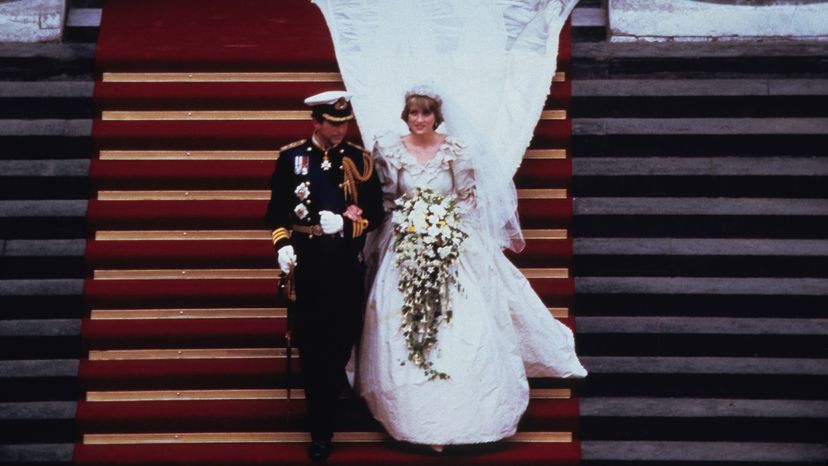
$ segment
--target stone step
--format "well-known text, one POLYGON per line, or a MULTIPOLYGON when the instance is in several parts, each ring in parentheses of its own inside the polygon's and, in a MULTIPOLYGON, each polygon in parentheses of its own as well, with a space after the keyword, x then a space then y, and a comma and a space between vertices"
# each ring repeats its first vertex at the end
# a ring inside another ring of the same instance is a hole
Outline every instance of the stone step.
POLYGON ((18 280, 0 280, 0 319, 64 319, 79 318, 84 314, 83 291, 83 279, 54 279, 18 280))
POLYGON ((653 79, 646 76, 639 79, 576 79, 572 81, 572 98, 594 97, 764 97, 828 96, 828 79, 771 79, 753 78, 731 79, 653 79))
POLYGON ((762 295, 785 296, 828 296, 828 279, 820 278, 729 278, 725 279, 709 277, 577 277, 576 282, 576 293, 589 294, 668 294, 691 295, 762 295))
POLYGON ((710 256, 690 255, 602 255, 576 256, 572 263, 572 274, 579 278, 616 277, 644 277, 648 278, 665 277, 715 277, 723 282, 754 277, 775 277, 812 279, 817 278, 828 278, 828 257, 812 257, 763 256, 740 257, 729 255, 714 255, 710 256))
POLYGON ((94 106, 92 98, 93 88, 93 81, 6 81, 0 82, 0 119, 91 119, 94 115, 94 106))
POLYGON ((582 356, 581 360, 590 372, 588 378, 577 383, 576 389, 580 397, 665 397, 669 398, 698 397, 757 399, 766 398, 815 400, 824 400, 824 392, 821 388, 828 382, 828 360, 808 358, 781 358, 686 356, 673 357, 635 356, 582 356))
POLYGON ((828 125, 828 119, 824 118, 579 118, 573 119, 572 157, 610 157, 675 156, 690 157, 733 156, 778 156, 782 154, 793 156, 814 156, 821 153, 815 148, 824 146, 828 141, 825 130, 828 125))
POLYGON ((740 375, 810 376, 828 377, 828 359, 811 359, 738 357, 734 358, 722 357, 634 357, 612 356, 589 356, 581 358, 584 365, 592 374, 715 374, 740 375))
POLYGON ((765 157, 735 156, 683 158, 677 157, 579 157, 572 160, 574 178, 593 176, 609 177, 614 176, 624 177, 631 176, 698 176, 745 177, 750 176, 773 177, 777 181, 782 177, 796 177, 800 180, 804 177, 817 177, 828 176, 828 159, 821 157, 787 157, 777 156, 765 157))
POLYGON ((582 464, 586 466, 613 465, 630 465, 637 464, 655 466, 662 466, 682 464, 706 466, 733 464, 759 466, 795 465, 797 466, 822 464, 827 458, 825 446, 820 442, 811 443, 737 442, 651 441, 612 441, 599 440, 582 442, 582 464))
POLYGON ((619 255, 623 256, 648 255, 680 255, 684 256, 705 255, 730 256, 790 256, 795 257, 828 256, 828 242, 819 240, 744 239, 709 239, 687 238, 575 238, 573 242, 574 254, 579 256, 590 255, 619 255))
POLYGON ((746 318, 675 317, 642 317, 638 316, 606 317, 585 316, 576 318, 576 326, 578 334, 668 334, 672 335, 681 334, 752 335, 787 335, 820 336, 828 335, 828 319, 746 318))
POLYGON ((784 442, 821 443, 821 426, 825 424, 828 411, 825 400, 818 400, 686 398, 601 397, 603 398, 580 398, 581 417, 580 434, 584 440, 661 440, 784 442))
POLYGON ((3 340, 4 344, 0 346, 0 359, 11 360, 19 359, 80 358, 83 354, 80 336, 81 328, 81 319, 70 319, 0 320, 0 336, 3 340))
POLYGON ((751 175, 726 176, 713 174, 703 175, 625 175, 578 176, 574 178, 571 184, 573 196, 581 198, 615 197, 621 196, 640 197, 656 197, 757 198, 828 198, 828 178, 812 175, 799 176, 751 175))
MULTIPOLYGON (((670 214, 656 208, 651 209, 649 213, 633 214, 625 211, 629 204, 615 209, 604 206, 606 214, 576 214, 572 226, 572 236, 576 238, 595 237, 672 238, 746 238, 767 239, 771 238, 788 239, 821 239, 828 238, 828 226, 822 216, 806 215, 761 215, 755 211, 744 214, 737 211, 726 215, 714 212, 707 214, 685 215, 677 209, 670 214)), ((652 207, 659 205, 668 208, 674 199, 653 199, 652 207)), ((616 199, 621 203, 624 198, 586 198, 592 200, 599 199, 603 200, 616 199)), ((582 199, 576 198, 574 203, 579 203, 582 199)))
POLYGON ((33 359, 31 360, 0 360, 0 400, 7 402, 38 401, 73 401, 79 399, 80 391, 77 378, 79 365, 78 359, 33 359))
POLYGON ((49 81, 84 80, 89 81, 93 80, 94 67, 95 43, 39 43, 35 44, 7 43, 0 45, 0 75, 4 81, 33 81, 40 80, 49 81))
POLYGON ((785 357, 828 358, 828 348, 823 344, 828 333, 828 319, 755 318, 751 317, 732 318, 700 317, 584 316, 576 318, 579 354, 586 356, 612 355, 617 356, 670 356, 785 357), (704 344, 698 344, 703 338, 704 344))
POLYGON ((4 432, 3 443, 19 444, 24 443, 54 443, 71 442, 76 440, 78 433, 75 424, 76 402, 66 401, 42 401, 38 402, 0 402, 0 427, 4 432))
POLYGON ((10 200, 14 199, 23 200, 30 200, 41 199, 45 200, 78 199, 88 199, 90 194, 88 175, 90 163, 88 159, 69 159, 65 160, 47 159, 37 159, 33 160, 0 160, 0 199, 10 200))
POLYGON ((0 200, 0 229, 5 239, 60 239, 85 238, 87 234, 86 222, 87 200, 0 200))
POLYGON ((817 42, 812 43, 798 42, 753 42, 747 54, 743 43, 726 41, 699 43, 631 43, 587 42, 574 43, 572 47, 572 72, 574 80, 590 79, 627 78, 644 75, 650 79, 657 78, 753 78, 773 77, 824 78, 828 75, 828 63, 824 56, 824 44, 817 42))
POLYGON ((663 118, 574 118, 573 123, 573 135, 700 135, 815 135, 824 133, 828 125, 828 118, 663 118))
POLYGON ((69 465, 73 463, 74 442, 68 442, 66 443, 34 443, 12 444, 3 444, 0 448, 0 463, 5 463, 19 465, 69 465))
POLYGON ((98 38, 100 30, 101 8, 85 8, 75 7, 69 8, 64 33, 64 41, 74 43, 95 43, 98 38))
POLYGON ((569 113, 574 119, 587 118, 627 118, 631 117, 644 118, 780 118, 803 117, 827 117, 828 95, 768 96, 692 96, 638 96, 616 97, 573 97, 569 113))
POLYGON ((92 120, 86 119, 72 119, 68 120, 52 119, 23 120, 18 119, 0 119, 0 139, 5 149, 0 155, 0 159, 35 159, 39 158, 52 159, 88 159, 93 150, 91 135, 92 120))
POLYGON ((597 215, 647 215, 716 216, 828 216, 828 203, 823 199, 785 199, 763 198, 672 198, 668 197, 656 198, 628 197, 592 197, 588 198, 576 198, 573 202, 574 214, 578 216, 597 215))

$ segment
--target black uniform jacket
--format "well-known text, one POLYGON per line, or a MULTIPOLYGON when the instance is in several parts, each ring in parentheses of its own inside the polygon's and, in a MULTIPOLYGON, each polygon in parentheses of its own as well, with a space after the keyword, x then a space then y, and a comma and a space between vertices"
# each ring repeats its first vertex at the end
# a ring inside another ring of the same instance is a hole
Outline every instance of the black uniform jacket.
POLYGON ((350 205, 357 205, 362 211, 361 218, 355 221, 344 217, 343 231, 338 235, 356 255, 361 251, 365 233, 378 227, 383 219, 381 186, 374 168, 373 159, 369 153, 355 143, 345 142, 326 150, 316 145, 312 139, 297 141, 282 147, 271 181, 271 198, 267 212, 267 221, 272 233, 273 242, 275 250, 292 243, 290 235, 304 235, 308 237, 320 234, 319 212, 325 210, 342 215, 350 205))

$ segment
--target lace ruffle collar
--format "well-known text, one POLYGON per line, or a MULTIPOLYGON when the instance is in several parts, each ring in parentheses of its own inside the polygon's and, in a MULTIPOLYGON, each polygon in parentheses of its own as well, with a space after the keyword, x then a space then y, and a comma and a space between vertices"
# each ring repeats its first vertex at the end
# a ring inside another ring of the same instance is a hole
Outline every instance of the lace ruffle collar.
POLYGON ((446 139, 438 150, 434 158, 430 160, 425 164, 418 162, 415 156, 410 153, 405 146, 400 136, 395 134, 387 134, 377 139, 383 157, 389 165, 399 168, 404 167, 412 173, 417 173, 427 170, 436 170, 448 168, 450 162, 462 158, 463 152, 463 144, 451 136, 446 136, 446 139))

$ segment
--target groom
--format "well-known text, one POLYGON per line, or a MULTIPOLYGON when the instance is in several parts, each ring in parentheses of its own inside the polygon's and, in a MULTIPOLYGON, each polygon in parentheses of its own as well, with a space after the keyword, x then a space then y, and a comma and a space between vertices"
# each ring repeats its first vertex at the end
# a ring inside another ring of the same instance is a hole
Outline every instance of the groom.
POLYGON ((374 169, 373 159, 362 147, 344 140, 353 115, 349 94, 341 91, 329 91, 307 98, 304 103, 310 107, 314 130, 311 137, 282 147, 271 181, 271 199, 266 213, 280 269, 286 274, 293 273, 297 300, 291 318, 293 335, 300 354, 311 440, 307 451, 312 461, 323 461, 330 453, 338 398, 346 384, 345 367, 361 330, 364 296, 364 270, 361 253, 365 233, 380 225, 383 215, 381 186, 374 169))

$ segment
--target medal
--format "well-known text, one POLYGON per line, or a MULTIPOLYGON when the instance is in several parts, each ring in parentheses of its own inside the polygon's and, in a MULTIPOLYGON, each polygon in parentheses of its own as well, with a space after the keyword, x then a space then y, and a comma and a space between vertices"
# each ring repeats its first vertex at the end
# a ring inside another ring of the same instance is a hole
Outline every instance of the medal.
POLYGON ((294 157, 294 173, 297 175, 308 175, 309 156, 304 155, 294 157))

